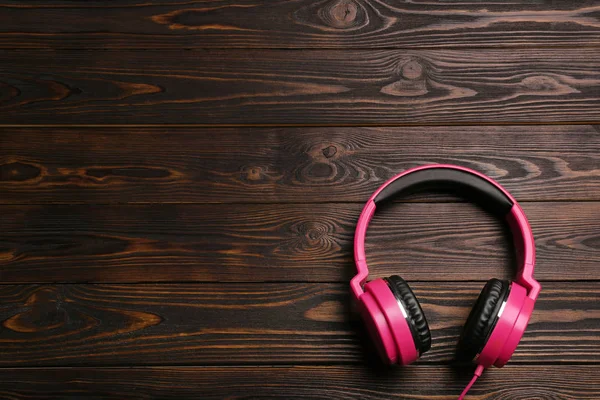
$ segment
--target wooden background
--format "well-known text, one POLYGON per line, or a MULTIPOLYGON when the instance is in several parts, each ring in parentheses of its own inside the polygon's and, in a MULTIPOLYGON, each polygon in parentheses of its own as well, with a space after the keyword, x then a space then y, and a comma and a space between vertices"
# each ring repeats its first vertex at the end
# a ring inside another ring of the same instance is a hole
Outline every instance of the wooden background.
POLYGON ((412 285, 431 323, 433 349, 411 367, 387 369, 378 362, 349 300, 354 226, 364 201, 385 179, 407 168, 428 163, 453 163, 474 168, 498 180, 521 202, 533 226, 538 252, 537 276, 544 286, 533 319, 512 361, 502 370, 489 370, 473 388, 471 399, 599 399, 600 395, 600 5, 599 1, 460 2, 369 0, 208 0, 32 1, 0 0, 0 397, 8 399, 109 398, 201 398, 454 399, 471 376, 472 367, 453 363, 456 340, 473 301, 489 277, 512 277, 515 262, 506 227, 476 207, 444 194, 413 196, 375 216, 366 250, 374 277, 400 273, 412 285))

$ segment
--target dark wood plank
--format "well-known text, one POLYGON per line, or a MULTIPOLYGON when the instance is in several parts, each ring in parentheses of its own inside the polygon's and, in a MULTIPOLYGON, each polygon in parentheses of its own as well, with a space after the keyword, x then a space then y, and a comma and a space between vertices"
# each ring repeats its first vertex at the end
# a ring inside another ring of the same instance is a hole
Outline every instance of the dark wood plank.
POLYGON ((206 124, 453 124, 593 122, 600 122, 600 52, 597 48, 573 49, 490 50, 370 51, 297 51, 273 50, 138 52, 133 51, 97 52, 73 51, 0 52, 0 124, 32 124, 183 123, 206 124))
MULTIPOLYGON (((93 366, 195 364, 279 364, 376 362, 358 316, 350 314, 349 291, 347 284, 280 284, 79 285, 41 286, 0 286, 0 318, 3 328, 0 332, 0 366, 93 366)), ((511 363, 555 363, 559 362, 600 363, 600 304, 596 283, 560 283, 545 283, 530 325, 511 363)), ((432 349, 422 357, 421 363, 445 363, 452 360, 461 326, 484 283, 412 283, 412 287, 419 298, 428 317, 433 337, 432 349)))
MULTIPOLYGON (((0 203, 8 204, 57 202, 62 203, 193 202, 260 202, 320 202, 343 201, 364 202, 376 188, 393 175, 412 166, 430 163, 452 163, 474 168, 498 180, 520 201, 541 200, 600 200, 600 126, 569 125, 565 126, 410 127, 398 128, 210 128, 164 127, 26 128, 0 127, 0 203)), ((432 201, 435 197, 422 195, 414 199, 432 201)))
MULTIPOLYGON (((355 274, 352 258, 354 229, 362 205, 332 203, 320 205, 201 205, 103 206, 3 206, 0 210, 0 279, 3 283, 210 281, 259 282, 265 281, 346 282, 355 274)), ((402 272, 406 279, 450 281, 475 280, 512 276, 514 263, 509 234, 499 220, 469 203, 407 203, 388 208, 375 216, 368 234, 367 256, 374 275, 383 277, 402 272)), ((537 277, 542 280, 567 280, 600 279, 600 202, 577 203, 525 203, 524 208, 530 219, 537 242, 537 277)))
POLYGON ((57 0, 38 2, 5 0, 0 3, 0 48, 142 49, 201 48, 363 48, 483 47, 580 46, 600 45, 600 8, 597 1, 551 2, 512 1, 508 3, 487 1, 461 2, 398 2, 391 0, 268 1, 232 0, 217 1, 133 0, 114 2, 57 0))
MULTIPOLYGON (((470 370, 438 366, 422 366, 374 370, 368 366, 294 366, 264 367, 165 367, 139 368, 64 368, 0 369, 0 396, 16 400, 36 398, 47 399, 83 398, 90 399, 146 399, 151 398, 172 399, 191 398, 214 399, 309 399, 322 398, 343 400, 354 399, 380 400, 385 399, 431 398, 442 400, 455 399, 469 380, 470 370)), ((535 399, 584 399, 594 400, 600 397, 598 374, 589 366, 566 365, 524 366, 512 365, 504 368, 487 371, 470 391, 471 398, 526 400, 535 399)))

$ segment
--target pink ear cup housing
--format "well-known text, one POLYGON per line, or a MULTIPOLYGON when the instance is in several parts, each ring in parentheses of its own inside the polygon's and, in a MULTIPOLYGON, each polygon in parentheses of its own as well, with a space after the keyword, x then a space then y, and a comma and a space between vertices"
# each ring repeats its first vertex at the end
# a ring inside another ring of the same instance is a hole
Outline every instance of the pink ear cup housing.
POLYGON ((525 330, 533 309, 533 301, 527 297, 527 292, 524 287, 512 281, 509 294, 500 316, 481 352, 475 361, 479 365, 486 367, 493 365, 500 367, 504 366, 514 352, 525 330))
POLYGON ((361 312, 370 334, 376 345, 383 360, 390 364, 407 365, 417 360, 419 356, 408 322, 402 312, 397 300, 383 279, 376 279, 364 285, 365 293, 361 298, 361 312))
POLYGON ((393 364, 397 363, 398 357, 397 349, 388 324, 379 306, 370 293, 364 293, 359 300, 359 308, 362 318, 371 338, 377 349, 381 359, 388 364, 393 364))
POLYGON ((523 306, 515 324, 502 350, 500 355, 494 364, 497 367, 502 367, 509 361, 517 347, 526 329, 533 312, 534 305, 534 301, 527 297, 524 300, 523 306))

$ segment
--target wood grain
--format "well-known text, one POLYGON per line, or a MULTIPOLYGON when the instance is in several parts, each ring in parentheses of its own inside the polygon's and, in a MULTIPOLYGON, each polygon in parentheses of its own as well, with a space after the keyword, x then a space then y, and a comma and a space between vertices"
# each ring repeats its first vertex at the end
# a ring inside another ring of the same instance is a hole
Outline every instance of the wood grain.
MULTIPOLYGON (((0 127, 0 203, 11 204, 56 202, 61 203, 142 203, 169 202, 268 203, 297 202, 307 203, 336 202, 364 202, 376 188, 393 175, 405 169, 426 163, 452 163, 474 168, 498 180, 520 201, 579 200, 600 200, 600 126, 568 125, 564 126, 410 127, 398 128, 220 128, 160 127, 28 128, 0 127)), ((438 197, 421 195, 412 199, 432 201, 438 197)))
POLYGON ((42 2, 0 1, 0 48, 140 49, 205 48, 326 48, 337 49, 360 48, 488 47, 577 46, 600 46, 600 8, 597 1, 551 2, 512 1, 508 3, 484 1, 462 2, 396 2, 392 0, 259 1, 239 0, 181 2, 176 0, 126 1, 113 2, 52 0, 42 2))
MULTIPOLYGON (((208 281, 261 282, 265 281, 346 282, 355 274, 352 259, 354 230, 362 205, 331 203, 317 206, 302 204, 277 205, 163 205, 141 206, 2 206, 0 215, 0 281, 7 283, 208 281)), ((374 276, 388 276, 398 272, 410 280, 462 281, 514 276, 514 258, 509 234, 503 224, 493 216, 468 203, 408 203, 382 209, 372 222, 367 239, 367 257, 374 276)), ((600 202, 582 202, 578 203, 525 203, 523 207, 531 222, 537 245, 537 278, 544 280, 563 280, 600 279, 600 202)))
POLYGON ((595 48, 572 49, 534 49, 518 52, 512 50, 344 51, 295 51, 275 50, 131 52, 38 51, 34 52, 8 51, 0 52, 0 124, 158 124, 163 123, 218 124, 310 124, 325 125, 442 124, 569 123, 600 122, 600 52, 595 48))
MULTIPOLYGON (((0 286, 0 319, 2 323, 0 334, 1 366, 87 366, 215 364, 283 364, 376 362, 358 316, 350 313, 348 284, 288 284, 271 284, 82 285, 0 286)), ((600 304, 596 283, 562 283, 546 283, 528 329, 511 363, 598 363, 600 359, 600 304)), ((411 285, 422 304, 434 336, 432 349, 421 358, 421 363, 447 363, 453 359, 458 336, 472 304, 483 286, 483 282, 469 283, 415 283, 411 285)))
MULTIPOLYGON (((467 383, 471 369, 454 369, 449 367, 420 365, 386 370, 375 370, 368 366, 345 366, 189 367, 113 368, 54 368, 0 369, 0 396, 16 400, 36 398, 51 399, 77 398, 96 399, 145 399, 158 397, 164 399, 198 398, 207 399, 260 399, 275 398, 298 399, 365 399, 370 400, 432 398, 443 400, 454 400, 467 383)), ((600 397, 598 378, 591 366, 533 365, 527 366, 511 365, 501 369, 490 370, 480 378, 470 392, 473 398, 492 400, 529 400, 533 398, 547 400, 596 399, 600 397)))
POLYGON ((496 179, 520 200, 532 224, 537 246, 537 273, 544 286, 528 330, 507 369, 486 372, 470 394, 481 399, 600 399, 600 290, 600 6, 597 1, 563 2, 398 2, 391 0, 200 0, 44 1, 0 0, 0 355, 0 399, 201 398, 454 399, 470 378, 473 367, 454 363, 457 340, 469 310, 487 278, 511 278, 515 262, 509 233, 502 223, 475 206, 445 193, 411 196, 382 210, 373 220, 366 251, 373 278, 401 273, 419 297, 432 328, 433 348, 414 366, 392 370, 382 366, 350 301, 348 281, 353 275, 352 244, 356 220, 366 198, 386 179, 407 168, 428 163, 452 163, 474 168, 496 179))

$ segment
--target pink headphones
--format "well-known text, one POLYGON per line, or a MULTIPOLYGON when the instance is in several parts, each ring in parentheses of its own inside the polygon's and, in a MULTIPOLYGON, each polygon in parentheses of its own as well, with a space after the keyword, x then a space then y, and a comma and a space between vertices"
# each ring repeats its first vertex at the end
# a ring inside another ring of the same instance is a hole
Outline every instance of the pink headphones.
POLYGON ((541 287, 533 277, 535 258, 535 249, 533 235, 524 212, 513 197, 494 180, 473 170, 458 166, 437 164, 413 168, 395 176, 383 184, 370 198, 362 210, 355 233, 354 252, 357 274, 350 282, 352 293, 369 332, 383 360, 390 364, 408 365, 431 347, 431 335, 423 310, 407 283, 399 276, 373 280, 365 284, 368 274, 364 245, 368 226, 378 206, 398 196, 425 189, 448 189, 469 195, 485 208, 506 219, 511 229, 517 253, 518 271, 515 282, 492 279, 487 282, 468 317, 459 343, 459 353, 463 359, 472 360, 477 366, 474 377, 458 399, 462 398, 485 368, 491 366, 502 367, 507 363, 515 350, 527 326, 541 287))

